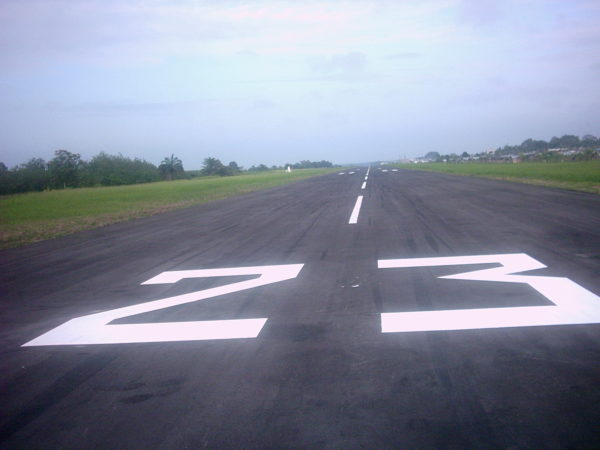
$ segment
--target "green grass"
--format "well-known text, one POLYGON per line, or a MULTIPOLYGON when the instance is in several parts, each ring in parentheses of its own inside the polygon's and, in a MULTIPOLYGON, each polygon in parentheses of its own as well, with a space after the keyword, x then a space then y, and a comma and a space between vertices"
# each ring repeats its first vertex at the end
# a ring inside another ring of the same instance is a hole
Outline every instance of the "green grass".
POLYGON ((404 164, 399 166, 404 168, 434 171, 454 174, 498 179, 584 191, 600 194, 600 160, 591 160, 593 161, 548 163, 536 162, 528 162, 515 164, 511 163, 461 163, 457 164, 445 163, 404 164))
POLYGON ((225 198, 332 172, 339 169, 302 169, 290 173, 280 172, 269 172, 231 177, 212 177, 124 186, 72 189, 20 194, 0 197, 0 248, 13 247, 122 221, 225 198))

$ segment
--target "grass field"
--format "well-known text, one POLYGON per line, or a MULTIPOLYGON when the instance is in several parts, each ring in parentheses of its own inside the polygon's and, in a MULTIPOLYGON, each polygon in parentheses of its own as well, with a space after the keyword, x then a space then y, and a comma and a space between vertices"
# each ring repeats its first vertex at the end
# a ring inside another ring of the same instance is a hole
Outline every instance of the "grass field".
POLYGON ((225 198, 332 172, 338 169, 304 169, 291 172, 269 172, 231 177, 212 177, 124 186, 72 189, 20 194, 0 197, 0 248, 8 248, 122 221, 225 198))
POLYGON ((591 161, 550 163, 530 162, 516 164, 510 163, 463 163, 459 164, 441 163, 405 164, 398 166, 403 168, 434 171, 462 175, 499 179, 555 187, 578 190, 600 194, 600 159, 591 161))

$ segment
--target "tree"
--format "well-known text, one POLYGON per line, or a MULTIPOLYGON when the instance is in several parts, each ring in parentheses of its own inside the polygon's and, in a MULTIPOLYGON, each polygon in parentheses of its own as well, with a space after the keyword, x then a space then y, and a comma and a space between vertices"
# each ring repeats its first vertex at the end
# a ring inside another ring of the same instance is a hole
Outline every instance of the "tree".
POLYGON ((521 143, 518 149, 522 152, 537 152, 544 151, 548 149, 548 142, 541 140, 534 140, 530 138, 521 143))
POLYGON ((250 172, 256 172, 267 171, 270 169, 265 164, 261 164, 258 166, 252 166, 247 170, 250 172))
POLYGON ((50 176, 47 163, 41 158, 32 158, 25 163, 20 165, 19 165, 15 171, 18 182, 18 192, 37 191, 41 191, 47 188, 50 183, 50 176))
POLYGON ((225 167, 219 159, 212 157, 208 157, 204 159, 202 171, 203 175, 211 176, 218 175, 223 176, 225 173, 225 167))
POLYGON ((596 137, 595 136, 590 134, 587 134, 582 137, 581 143, 583 147, 595 147, 599 145, 600 145, 600 140, 596 137))
POLYGON ((173 153, 170 157, 165 157, 159 166, 159 171, 168 181, 172 180, 184 172, 182 162, 177 156, 176 158, 173 153))
POLYGON ((53 187, 57 188, 78 187, 80 182, 80 170, 84 164, 79 154, 70 152, 66 150, 55 150, 55 156, 48 164, 48 169, 50 173, 50 180, 53 187))
POLYGON ((16 186, 15 180, 14 171, 8 169, 8 167, 2 162, 0 162, 0 195, 11 194, 15 192, 15 184, 16 186))
POLYGON ((233 161, 226 166, 218 159, 211 157, 207 157, 203 163, 202 174, 208 176, 230 176, 235 175, 241 172, 241 170, 237 163, 233 161))
POLYGON ((230 171, 232 175, 239 174, 242 170, 235 161, 231 161, 227 166, 230 171))
POLYGON ((439 152, 433 151, 429 151, 424 157, 424 159, 435 161, 439 160, 441 157, 439 152))
POLYGON ((45 161, 41 158, 37 158, 35 157, 30 159, 25 163, 19 166, 20 169, 46 171, 47 169, 47 165, 45 161))
POLYGON ((563 135, 560 139, 560 147, 565 148, 576 148, 580 146, 580 140, 578 136, 572 135, 563 135))
POLYGON ((308 160, 303 160, 298 163, 292 164, 285 163, 284 168, 291 167, 297 169, 314 168, 329 167, 333 167, 333 164, 329 161, 322 160, 317 162, 316 160, 315 162, 308 160))
POLYGON ((86 184, 92 186, 99 184, 104 186, 130 184, 158 181, 159 177, 156 166, 146 161, 137 158, 133 159, 120 155, 112 155, 103 152, 93 157, 86 167, 86 184))

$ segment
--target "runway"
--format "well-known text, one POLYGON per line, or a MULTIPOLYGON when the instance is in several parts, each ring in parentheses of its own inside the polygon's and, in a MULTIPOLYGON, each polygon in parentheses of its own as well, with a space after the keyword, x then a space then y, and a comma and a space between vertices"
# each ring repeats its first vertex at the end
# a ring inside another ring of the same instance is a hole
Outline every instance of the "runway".
POLYGON ((598 447, 600 438, 600 195, 427 172, 373 168, 356 168, 279 187, 0 252, 0 400, 0 448, 519 448, 598 447))

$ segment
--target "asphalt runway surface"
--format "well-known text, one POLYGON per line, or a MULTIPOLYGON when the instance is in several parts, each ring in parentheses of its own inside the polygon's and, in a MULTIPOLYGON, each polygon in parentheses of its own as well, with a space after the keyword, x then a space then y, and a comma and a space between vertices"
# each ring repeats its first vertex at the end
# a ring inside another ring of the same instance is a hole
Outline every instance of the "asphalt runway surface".
POLYGON ((372 166, 367 180, 365 168, 323 176, 284 186, 0 252, 1 321, 0 338, 0 448, 599 448, 600 440, 600 196, 512 183, 414 171, 384 171, 372 166), (474 272, 454 279, 439 277, 474 272))

